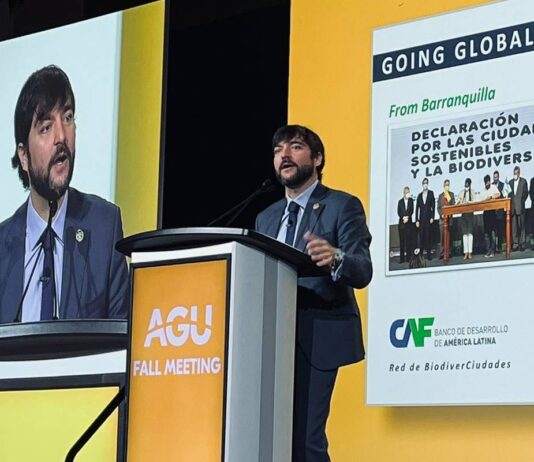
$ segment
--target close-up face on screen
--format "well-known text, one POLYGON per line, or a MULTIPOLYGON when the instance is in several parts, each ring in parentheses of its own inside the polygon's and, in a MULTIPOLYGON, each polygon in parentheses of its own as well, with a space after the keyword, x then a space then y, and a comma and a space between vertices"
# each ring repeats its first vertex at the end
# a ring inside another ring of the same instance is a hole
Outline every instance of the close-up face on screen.
MULTIPOLYGON (((0 171, 0 194, 7 199, 0 202, 0 219, 7 219, 27 199, 29 183, 19 178, 19 159, 16 159, 16 168, 12 168, 11 159, 15 154, 23 159, 26 179, 29 172, 42 170, 45 182, 52 180, 58 168, 48 164, 54 161, 55 149, 64 146, 70 151, 72 176, 69 186, 114 201, 117 169, 117 139, 120 78, 121 38, 122 13, 116 13, 99 18, 7 41, 0 42, 0 67, 11 70, 1 76, 0 109, 0 150, 4 159, 0 171)), ((38 182, 29 180, 34 187, 38 182)))

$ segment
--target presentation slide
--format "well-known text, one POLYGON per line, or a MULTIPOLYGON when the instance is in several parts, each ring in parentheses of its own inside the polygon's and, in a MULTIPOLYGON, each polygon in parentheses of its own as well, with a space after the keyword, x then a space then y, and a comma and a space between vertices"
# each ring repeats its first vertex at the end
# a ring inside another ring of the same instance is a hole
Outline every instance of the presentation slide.
POLYGON ((369 291, 367 403, 373 405, 533 404, 534 390, 529 385, 534 378, 534 358, 524 352, 532 349, 531 332, 534 316, 524 291, 530 284, 534 260, 534 102, 531 77, 534 72, 534 3, 521 0, 509 0, 374 31, 373 44, 372 134, 370 209, 374 279, 369 291))

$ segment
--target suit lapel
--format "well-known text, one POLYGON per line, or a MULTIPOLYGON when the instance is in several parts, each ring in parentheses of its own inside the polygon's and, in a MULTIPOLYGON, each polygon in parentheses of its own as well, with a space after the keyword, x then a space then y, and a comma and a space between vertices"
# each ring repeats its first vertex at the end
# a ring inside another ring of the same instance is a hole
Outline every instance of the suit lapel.
POLYGON ((286 199, 283 199, 274 205, 271 215, 271 218, 268 223, 265 230, 261 232, 263 232, 271 237, 276 238, 278 234, 279 229, 285 208, 287 204, 286 199))
POLYGON ((82 218, 83 214, 82 205, 82 199, 80 194, 76 189, 69 188, 69 198, 65 222, 62 284, 60 308, 60 318, 80 317, 80 309, 84 308, 79 306, 84 287, 86 275, 86 265, 88 257, 90 238, 89 230, 85 227, 82 218))
POLYGON ((311 196, 306 206, 301 222, 297 231, 295 242, 295 248, 305 252, 306 242, 303 237, 306 231, 313 232, 318 220, 326 205, 323 201, 327 193, 328 189, 320 183, 318 183, 311 196))

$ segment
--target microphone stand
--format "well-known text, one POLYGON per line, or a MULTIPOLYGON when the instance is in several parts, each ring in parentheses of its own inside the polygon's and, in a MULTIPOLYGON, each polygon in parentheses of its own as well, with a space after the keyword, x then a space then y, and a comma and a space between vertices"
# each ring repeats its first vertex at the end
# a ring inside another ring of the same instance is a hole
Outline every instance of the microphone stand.
POLYGON ((36 258, 28 280, 24 289, 22 296, 18 305, 15 318, 13 319, 13 323, 20 323, 21 321, 22 310, 23 302, 26 296, 31 281, 41 254, 43 249, 43 244, 41 240, 39 243, 39 247, 36 258))
POLYGON ((47 227, 48 231, 48 235, 50 248, 52 252, 51 267, 52 301, 53 299, 53 312, 52 319, 58 321, 59 317, 57 301, 56 285, 55 274, 55 261, 54 257, 55 239, 55 234, 52 228, 52 220, 56 213, 58 208, 58 204, 57 200, 49 200, 49 215, 47 227))
MULTIPOLYGON (((18 305, 15 318, 13 319, 13 323, 21 323, 23 302, 24 302, 29 286, 35 272, 41 254, 44 246, 43 240, 48 237, 53 255, 55 240, 51 226, 53 218, 57 212, 58 204, 56 200, 49 200, 49 215, 47 225, 44 232, 43 239, 39 241, 40 246, 38 250, 37 255, 22 295, 18 305)), ((58 312, 55 281, 55 265, 54 258, 52 258, 51 278, 53 302, 53 319, 58 320, 58 312)))
POLYGON ((212 226, 216 223, 225 218, 231 214, 233 214, 230 218, 225 224, 225 226, 229 226, 241 213, 250 203, 257 196, 264 193, 273 191, 275 187, 270 179, 265 179, 262 183, 259 189, 255 191, 249 196, 226 212, 216 218, 208 223, 207 226, 212 226))

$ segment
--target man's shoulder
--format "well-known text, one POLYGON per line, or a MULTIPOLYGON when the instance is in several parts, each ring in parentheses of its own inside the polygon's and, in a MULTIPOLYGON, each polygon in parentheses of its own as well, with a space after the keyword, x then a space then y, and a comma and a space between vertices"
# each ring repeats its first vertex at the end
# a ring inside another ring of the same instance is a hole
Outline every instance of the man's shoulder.
POLYGON ((358 197, 345 191, 341 190, 339 190, 327 187, 328 186, 323 186, 325 189, 325 197, 337 200, 347 201, 348 200, 353 200, 355 199, 359 201, 358 197))
POLYGON ((27 200, 8 218, 1 222, 0 223, 0 238, 2 239, 12 232, 15 232, 16 228, 25 226, 26 215, 27 205, 27 200))
POLYGON ((285 198, 282 198, 267 207, 260 212, 258 214, 257 218, 260 219, 273 213, 275 213, 284 208, 285 208, 286 202, 287 202, 285 198))
POLYGON ((70 187, 69 192, 69 211, 83 211, 86 213, 106 214, 115 213, 119 210, 119 207, 111 202, 95 194, 85 193, 70 187))

